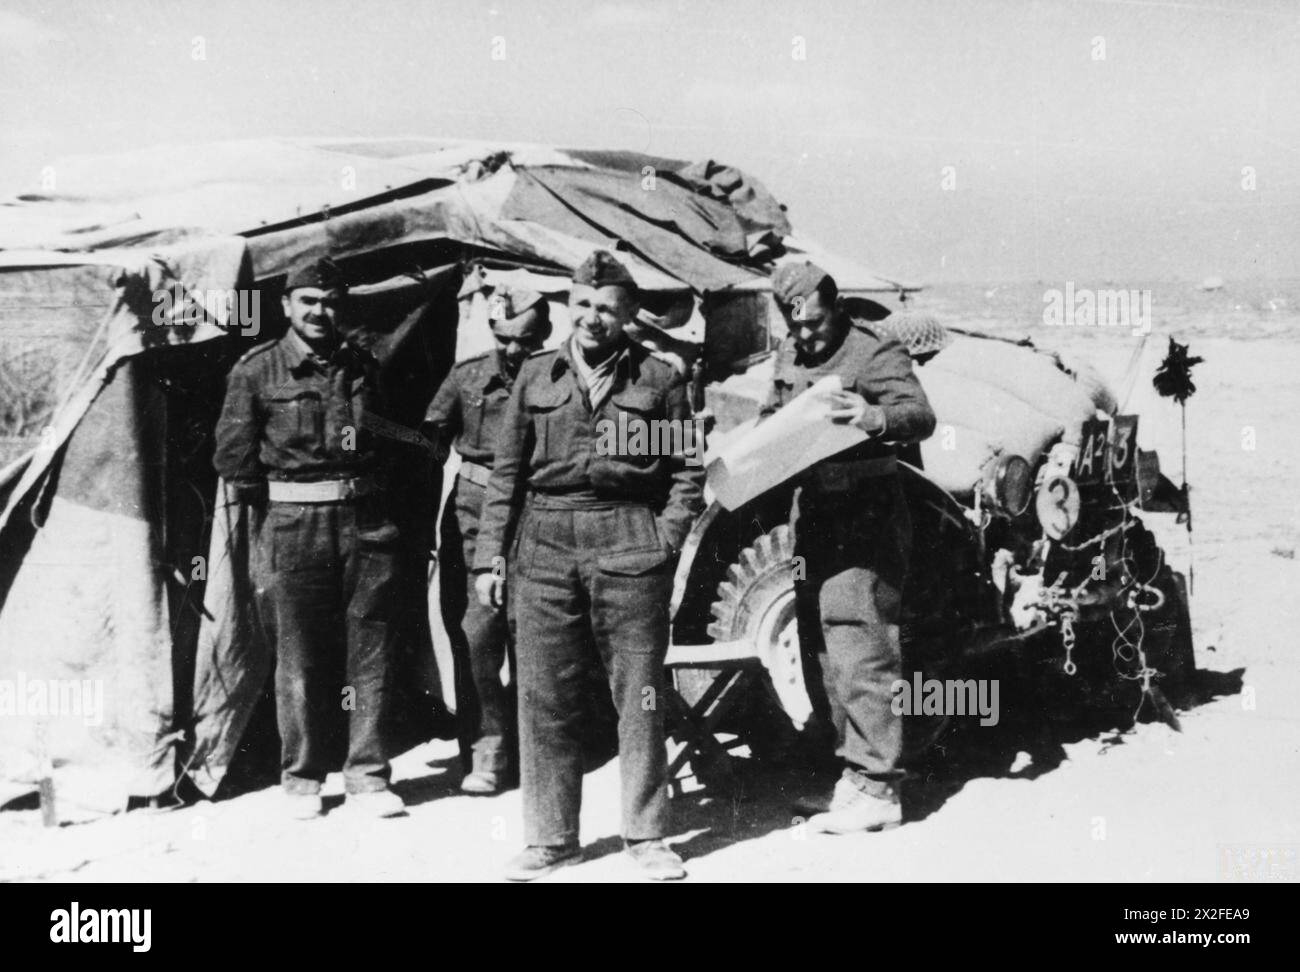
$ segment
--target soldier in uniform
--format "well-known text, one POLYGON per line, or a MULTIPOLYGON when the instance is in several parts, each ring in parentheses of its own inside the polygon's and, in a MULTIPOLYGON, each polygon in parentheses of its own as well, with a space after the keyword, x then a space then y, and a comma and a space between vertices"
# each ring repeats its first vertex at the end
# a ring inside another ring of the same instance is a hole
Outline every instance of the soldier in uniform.
POLYGON ((379 817, 403 813, 403 801, 389 789, 390 771, 382 729, 390 686, 398 531, 385 510, 386 442, 363 429, 365 415, 382 415, 377 362, 368 352, 341 338, 338 320, 347 310, 347 291, 337 267, 327 259, 303 265, 289 273, 282 304, 291 327, 282 339, 252 349, 232 369, 216 434, 214 465, 238 501, 254 508, 259 538, 250 569, 260 616, 276 652, 275 692, 282 751, 282 782, 290 815, 304 820, 322 813, 320 791, 330 761, 333 730, 346 718, 347 744, 343 769, 348 807, 379 817))
POLYGON ((581 859, 578 831, 582 778, 582 697, 590 664, 603 664, 617 711, 622 783, 622 832, 627 852, 650 879, 684 878, 681 859, 662 841, 667 829, 667 768, 662 699, 673 563, 702 505, 703 470, 684 455, 632 454, 633 449, 601 447, 603 429, 692 420, 685 385, 672 368, 626 338, 624 330, 637 313, 637 287, 625 267, 606 251, 597 251, 575 272, 569 302, 574 334, 561 348, 532 356, 523 364, 502 419, 474 564, 480 601, 500 606, 508 536, 517 533, 513 600, 517 630, 521 778, 527 847, 506 868, 509 880, 530 880, 581 859))
POLYGON ((843 390, 835 394, 832 421, 852 424, 867 434, 866 441, 820 462, 802 475, 796 501, 795 552, 806 568, 795 576, 801 646, 820 666, 843 769, 828 810, 809 819, 815 831, 835 833, 884 829, 902 822, 899 791, 902 778, 903 724, 891 709, 893 683, 904 676, 899 631, 902 592, 909 565, 912 529, 896 469, 898 445, 918 442, 932 434, 936 420, 903 346, 878 325, 854 315, 828 274, 811 263, 782 265, 772 277, 773 294, 790 328, 776 359, 772 394, 763 412, 768 415, 823 378, 838 374, 843 390))
POLYGON ((539 292, 507 287, 498 289, 489 300, 489 319, 497 348, 453 366, 425 415, 425 431, 444 455, 453 444, 461 459, 457 481, 446 503, 442 522, 439 564, 444 624, 451 630, 458 627, 468 653, 470 679, 458 679, 458 691, 469 697, 458 700, 463 735, 472 745, 472 769, 461 782, 463 792, 491 795, 508 784, 515 771, 516 727, 514 700, 502 684, 501 672, 507 654, 508 634, 504 613, 479 603, 469 566, 473 564, 485 489, 493 466, 495 437, 512 386, 525 357, 541 348, 551 330, 548 305, 539 292))

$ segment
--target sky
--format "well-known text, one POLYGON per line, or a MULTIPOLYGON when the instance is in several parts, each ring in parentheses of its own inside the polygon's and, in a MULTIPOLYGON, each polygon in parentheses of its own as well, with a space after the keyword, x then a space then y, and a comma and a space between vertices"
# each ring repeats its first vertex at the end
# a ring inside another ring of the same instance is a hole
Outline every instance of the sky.
POLYGON ((889 276, 918 283, 1021 280, 1129 282, 1300 277, 1300 3, 1292 0, 896 0, 852 3, 577 0, 421 0, 278 0, 207 2, 188 0, 0 0, 0 191, 36 187, 42 166, 69 155, 112 153, 156 145, 269 136, 438 136, 630 149, 676 158, 711 158, 746 169, 786 204, 796 230, 889 276))

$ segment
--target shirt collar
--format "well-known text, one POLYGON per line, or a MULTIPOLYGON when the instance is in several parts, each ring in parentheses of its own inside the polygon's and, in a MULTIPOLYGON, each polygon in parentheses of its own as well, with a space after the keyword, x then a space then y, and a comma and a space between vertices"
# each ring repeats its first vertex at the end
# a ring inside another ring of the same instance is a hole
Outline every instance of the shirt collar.
POLYGON ((296 372, 307 363, 317 367, 323 367, 326 361, 312 349, 298 333, 291 326, 281 343, 287 355, 289 367, 296 372))
MULTIPOLYGON (((634 379, 639 376, 640 361, 646 353, 642 347, 629 339, 624 338, 621 350, 614 352, 621 357, 615 367, 616 381, 619 376, 627 376, 634 379)), ((551 373, 552 380, 557 380, 564 370, 568 370, 576 374, 577 370, 572 358, 571 339, 566 339, 559 347, 556 357, 552 364, 551 373)))
POLYGON ((489 353, 487 361, 488 366, 480 370, 480 390, 487 393, 497 386, 507 389, 511 387, 512 381, 508 375, 500 351, 495 349, 489 353))
MULTIPOLYGON (((299 334, 291 327, 282 340, 291 370, 297 371, 306 365, 321 370, 326 370, 331 360, 314 351, 299 334)), ((343 338, 332 356, 336 360, 351 358, 358 363, 374 357, 370 352, 343 338)))

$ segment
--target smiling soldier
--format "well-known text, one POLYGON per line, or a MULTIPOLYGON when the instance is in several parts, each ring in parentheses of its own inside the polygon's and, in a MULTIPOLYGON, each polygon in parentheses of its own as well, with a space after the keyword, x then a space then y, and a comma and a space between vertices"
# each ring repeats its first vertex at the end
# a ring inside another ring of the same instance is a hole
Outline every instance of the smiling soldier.
POLYGON ((216 434, 214 465, 239 501, 265 512, 251 569, 260 615, 276 652, 276 705, 282 752, 282 782, 291 816, 308 819, 322 812, 320 792, 330 758, 330 730, 344 714, 347 720, 347 754, 343 769, 348 806, 379 817, 403 813, 403 801, 389 789, 390 770, 382 733, 393 655, 397 529, 384 509, 381 440, 362 429, 363 415, 380 413, 377 361, 367 352, 340 337, 339 320, 346 308, 346 291, 339 269, 326 258, 290 272, 282 304, 291 327, 281 340, 252 349, 232 369, 216 434))
POLYGON ((664 844, 668 817, 667 770, 662 699, 673 563, 702 505, 702 468, 689 466, 683 456, 604 455, 596 448, 599 424, 627 413, 629 422, 691 419, 685 385, 672 368, 627 339, 623 331, 636 314, 638 291, 626 268, 606 251, 595 251, 575 273, 570 294, 573 337, 559 349, 531 356, 520 371, 502 420, 474 565, 480 602, 500 607, 507 538, 517 531, 514 604, 518 640, 520 751, 526 847, 507 867, 507 878, 527 881, 581 860, 578 830, 583 768, 583 696, 590 664, 603 664, 617 711, 622 784, 622 833, 628 854, 651 880, 684 878, 682 860, 664 844), (600 659, 588 656, 593 644, 600 659))

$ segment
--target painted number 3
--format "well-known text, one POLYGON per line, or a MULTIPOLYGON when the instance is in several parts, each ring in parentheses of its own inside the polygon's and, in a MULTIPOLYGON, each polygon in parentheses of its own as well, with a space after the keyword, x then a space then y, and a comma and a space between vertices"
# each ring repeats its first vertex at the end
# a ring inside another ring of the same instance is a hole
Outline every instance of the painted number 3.
POLYGON ((1080 502, 1078 489, 1073 481, 1063 476, 1057 476, 1048 480, 1038 494, 1037 509, 1038 518, 1045 534, 1052 540, 1059 540, 1068 534, 1076 524, 1079 516, 1080 502))
POLYGON ((1130 455, 1130 442, 1132 431, 1132 426, 1122 425, 1116 428, 1116 441, 1111 456, 1111 466, 1113 470, 1121 470, 1126 468, 1130 455))

